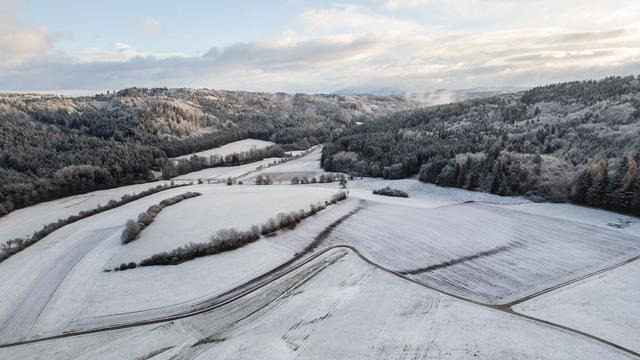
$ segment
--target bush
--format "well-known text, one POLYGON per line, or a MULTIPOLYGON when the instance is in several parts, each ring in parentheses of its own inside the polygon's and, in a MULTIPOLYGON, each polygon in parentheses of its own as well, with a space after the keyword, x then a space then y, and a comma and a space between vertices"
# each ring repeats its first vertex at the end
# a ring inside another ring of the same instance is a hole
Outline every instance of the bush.
POLYGON ((408 198, 409 196, 407 192, 398 189, 394 189, 387 186, 387 187, 376 190, 373 191, 373 194, 386 196, 399 197, 408 198))
POLYGON ((125 229, 124 229, 121 235, 121 241, 124 245, 136 239, 139 235, 141 231, 141 227, 139 223, 134 220, 130 219, 126 222, 125 229))

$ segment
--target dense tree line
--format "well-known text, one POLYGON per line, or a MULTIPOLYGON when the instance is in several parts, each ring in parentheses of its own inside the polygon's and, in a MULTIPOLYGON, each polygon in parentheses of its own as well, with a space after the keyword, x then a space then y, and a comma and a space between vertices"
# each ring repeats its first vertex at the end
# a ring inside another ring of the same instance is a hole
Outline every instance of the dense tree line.
POLYGON ((575 82, 541 87, 518 93, 400 112, 360 125, 352 126, 323 150, 322 165, 326 171, 341 171, 360 176, 370 176, 397 179, 416 175, 423 181, 504 195, 522 195, 541 200, 566 201, 640 214, 637 200, 640 189, 637 160, 640 149, 640 78, 630 76, 609 78, 599 81, 575 82))
POLYGON ((616 170, 612 172, 608 161, 602 160, 595 164, 590 164, 582 171, 573 184, 570 194, 570 199, 575 202, 585 204, 591 206, 600 207, 622 212, 630 212, 640 216, 640 177, 638 173, 638 169, 640 164, 640 152, 631 159, 623 157, 617 165, 616 170))
POLYGON ((114 94, 85 97, 64 97, 48 95, 18 94, 0 94, 0 216, 18 208, 55 198, 149 180, 151 170, 160 171, 169 158, 197 152, 247 138, 270 140, 282 144, 285 150, 301 149, 327 141, 341 132, 357 119, 369 118, 399 110, 415 107, 415 104, 394 97, 382 98, 336 95, 289 95, 226 91, 158 88, 154 89, 129 88, 114 94))

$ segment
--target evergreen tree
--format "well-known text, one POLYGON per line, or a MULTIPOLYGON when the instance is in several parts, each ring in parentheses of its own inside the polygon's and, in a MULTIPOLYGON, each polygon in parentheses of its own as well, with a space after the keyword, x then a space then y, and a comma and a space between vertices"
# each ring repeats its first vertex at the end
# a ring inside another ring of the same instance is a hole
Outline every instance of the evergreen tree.
POLYGON ((570 197, 571 200, 578 203, 589 204, 591 203, 590 195, 590 191, 592 187, 593 183, 592 176, 589 169, 585 169, 579 176, 574 185, 571 192, 570 197))
POLYGON ((609 202, 609 192, 608 194, 609 187, 608 164, 607 160, 602 160, 597 164, 598 174, 594 180, 591 193, 592 193, 592 204, 597 207, 606 207, 609 202))

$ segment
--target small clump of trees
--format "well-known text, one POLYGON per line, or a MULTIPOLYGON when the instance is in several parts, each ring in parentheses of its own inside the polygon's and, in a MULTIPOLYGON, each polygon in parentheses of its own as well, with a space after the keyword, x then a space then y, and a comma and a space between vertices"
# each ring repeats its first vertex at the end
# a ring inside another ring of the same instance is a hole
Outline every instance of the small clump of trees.
POLYGON ((338 181, 342 189, 346 188, 347 180, 346 176, 342 174, 323 174, 319 176, 319 180, 314 177, 310 179, 306 176, 301 177, 295 176, 289 181, 292 185, 316 183, 332 183, 338 181))
MULTIPOLYGON (((259 239, 261 235, 266 236, 270 235, 282 229, 292 229, 304 219, 313 215, 324 209, 331 204, 335 204, 346 199, 348 195, 345 191, 340 191, 332 196, 331 200, 324 203, 311 204, 308 210, 301 209, 287 213, 280 213, 266 221, 262 226, 253 225, 248 231, 239 231, 235 229, 222 229, 210 237, 209 241, 205 243, 191 243, 168 252, 163 252, 152 256, 141 261, 137 266, 168 265, 176 265, 195 258, 211 255, 240 248, 259 239)), ((124 268, 130 268, 127 264, 124 268)), ((117 270, 123 270, 121 267, 117 270)))
POLYGON ((386 196, 407 198, 409 197, 408 193, 402 190, 392 188, 388 186, 380 189, 374 190, 373 189, 373 194, 386 196))
POLYGON ((171 184, 160 185, 145 190, 137 194, 132 195, 126 194, 122 196, 120 200, 110 200, 106 205, 97 207, 93 209, 82 211, 65 219, 60 219, 56 222, 45 225, 42 229, 37 231, 30 237, 25 239, 23 238, 10 239, 0 245, 0 263, 5 260, 39 241, 48 235, 64 226, 108 210, 110 210, 128 203, 165 190, 183 186, 187 184, 179 184, 177 185, 172 182, 171 184))
POLYGON ((262 176, 264 175, 260 174, 256 177, 255 182, 255 184, 258 185, 272 185, 273 183, 273 181, 270 175, 262 176))
POLYGON ((132 219, 128 219, 121 234, 121 243, 126 244, 137 239, 142 230, 151 224, 162 210, 167 207, 188 199, 202 195, 197 192, 188 192, 163 200, 158 204, 150 206, 146 211, 139 214, 137 220, 132 219))

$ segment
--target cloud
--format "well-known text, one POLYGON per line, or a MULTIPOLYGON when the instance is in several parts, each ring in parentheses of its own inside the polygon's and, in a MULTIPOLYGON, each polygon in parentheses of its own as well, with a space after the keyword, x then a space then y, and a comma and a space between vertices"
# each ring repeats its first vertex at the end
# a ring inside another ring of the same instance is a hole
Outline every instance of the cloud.
MULTIPOLYGON (((506 13, 523 24, 474 28, 424 24, 418 17, 396 16, 394 12, 354 5, 339 5, 321 9, 307 9, 296 18, 289 30, 276 37, 263 38, 212 48, 201 55, 167 54, 145 52, 128 43, 114 43, 110 49, 88 49, 77 54, 58 54, 51 51, 51 40, 31 53, 39 55, 19 56, 20 51, 10 50, 20 61, 5 65, 5 71, 0 71, 0 87, 7 89, 111 89, 129 86, 180 86, 269 91, 310 92, 328 92, 344 88, 397 88, 412 92, 422 92, 442 88, 492 87, 505 85, 532 86, 559 81, 594 78, 640 72, 640 27, 637 20, 631 20, 621 11, 602 12, 605 19, 587 28, 581 19, 568 18, 562 26, 556 26, 560 15, 546 22, 548 11, 558 8, 554 1, 540 0, 544 9, 532 11, 526 21, 509 4, 497 10, 502 16, 506 13)), ((507 0, 487 0, 485 10, 472 11, 480 2, 471 0, 448 8, 455 17, 483 16, 507 0)), ((439 0, 402 2, 398 0, 393 5, 390 0, 385 7, 395 6, 399 11, 408 7, 447 7, 452 1, 439 0)), ((45 39, 49 39, 48 32, 30 28, 45 39)), ((527 3, 516 1, 524 12, 531 10, 527 3)), ((602 11, 602 5, 594 5, 590 11, 602 11)))
POLYGON ((138 29, 139 34, 144 37, 157 37, 163 34, 165 30, 164 26, 159 21, 152 19, 145 19, 139 24, 138 29))
POLYGON ((77 61, 82 62, 92 62, 96 63, 115 62, 126 62, 138 58, 151 57, 160 59, 174 57, 182 57, 185 55, 181 53, 156 53, 152 54, 143 52, 135 49, 132 45, 120 42, 112 43, 112 49, 104 50, 96 48, 90 48, 80 52, 79 56, 77 57, 77 61))
POLYGON ((538 28, 543 27, 561 29, 602 30, 614 27, 638 26, 639 21, 637 16, 640 12, 640 3, 636 1, 620 0, 610 0, 606 1, 596 0, 538 0, 534 1, 528 0, 387 0, 384 4, 383 8, 393 13, 406 11, 435 15, 446 23, 459 24, 459 21, 466 21, 470 26, 479 25, 488 27, 505 26, 516 28, 538 28))
POLYGON ((15 20, 10 15, 10 8, 0 5, 0 69, 10 67, 17 66, 25 62, 47 53, 53 49, 53 38, 46 28, 42 27, 31 27, 15 20))

